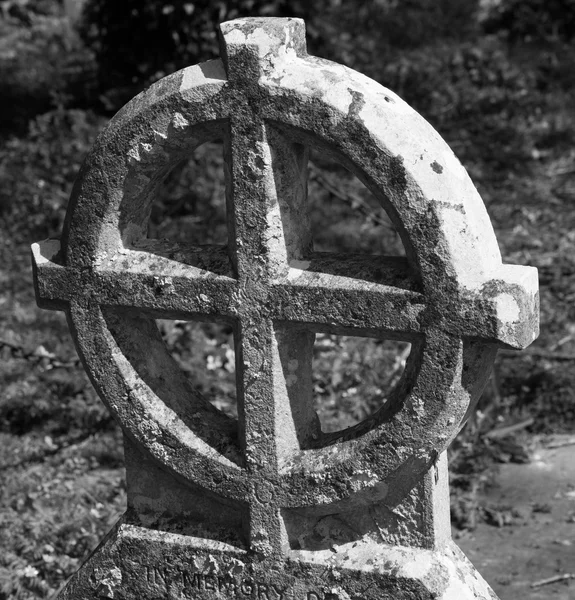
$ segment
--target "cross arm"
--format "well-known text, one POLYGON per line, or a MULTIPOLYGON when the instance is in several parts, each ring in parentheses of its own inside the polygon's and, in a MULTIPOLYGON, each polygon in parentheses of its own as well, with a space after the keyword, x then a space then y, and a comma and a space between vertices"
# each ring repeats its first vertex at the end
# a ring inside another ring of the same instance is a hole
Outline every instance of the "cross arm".
POLYGON ((103 306, 136 308, 161 318, 191 319, 200 315, 204 318, 234 318, 233 299, 236 287, 236 281, 225 274, 229 268, 224 257, 225 249, 210 247, 177 246, 168 242, 157 243, 154 247, 152 240, 146 240, 144 249, 122 248, 113 256, 105 257, 91 268, 76 268, 59 264, 60 246, 58 240, 49 240, 32 246, 33 264, 37 301, 40 307, 58 310, 65 310, 71 298, 83 296, 95 299, 103 306))
POLYGON ((411 273, 406 258, 392 257, 315 253, 310 260, 293 262, 286 276, 274 283, 275 307, 274 318, 279 321, 299 321, 332 333, 354 335, 398 337, 405 339, 420 332, 420 317, 425 308, 424 297, 418 290, 418 283, 411 273))
POLYGON ((518 349, 527 347, 538 336, 538 317, 539 307, 537 269, 515 265, 502 265, 490 280, 477 281, 475 287, 452 288, 443 284, 421 293, 419 281, 413 275, 405 258, 391 257, 326 254, 316 253, 307 261, 293 261, 286 276, 276 281, 273 287, 275 312, 273 318, 279 321, 296 321, 325 332, 347 335, 398 337, 407 340, 432 328, 441 329, 454 335, 518 349))
POLYGON ((536 268, 525 266, 503 264, 489 281, 479 283, 477 290, 464 291, 457 300, 458 304, 453 310, 444 310, 451 322, 448 328, 453 333, 496 343, 500 345, 517 349, 524 349, 536 339, 539 333, 539 308, 538 273, 536 268))

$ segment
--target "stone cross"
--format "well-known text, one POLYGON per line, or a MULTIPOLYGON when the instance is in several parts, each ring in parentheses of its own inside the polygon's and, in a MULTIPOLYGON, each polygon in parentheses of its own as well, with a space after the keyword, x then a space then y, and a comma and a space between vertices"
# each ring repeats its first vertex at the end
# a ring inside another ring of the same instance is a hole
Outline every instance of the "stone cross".
POLYGON ((128 510, 99 547, 61 591, 61 599, 237 598, 254 600, 447 599, 495 598, 492 591, 450 539, 446 450, 481 393, 498 347, 523 348, 536 338, 538 325, 537 272, 534 268, 504 264, 483 202, 457 158, 432 127, 394 93, 353 70, 306 54, 304 22, 298 19, 242 19, 221 24, 222 57, 167 76, 136 97, 113 118, 86 159, 73 190, 61 242, 52 240, 33 245, 35 289, 40 307, 65 311, 79 353, 96 389, 124 430, 128 510), (360 424, 336 433, 323 433, 312 403, 311 367, 314 336, 318 332, 406 340, 413 346, 403 377, 384 407, 360 424), (353 172, 379 200, 400 233, 408 257, 349 257, 314 252, 307 210, 306 162, 310 146, 331 156, 353 172), (224 139, 229 242, 226 248, 147 239, 147 224, 156 191, 166 173, 202 143, 224 139), (167 351, 153 319, 220 320, 233 325, 236 341, 238 420, 227 417, 194 390, 167 351))

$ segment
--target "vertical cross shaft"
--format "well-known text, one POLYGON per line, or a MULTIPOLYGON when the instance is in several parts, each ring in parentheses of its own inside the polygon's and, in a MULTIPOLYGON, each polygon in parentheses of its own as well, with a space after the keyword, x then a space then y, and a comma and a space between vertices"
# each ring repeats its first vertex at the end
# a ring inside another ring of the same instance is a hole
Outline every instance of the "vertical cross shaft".
MULTIPOLYGON (((238 326, 236 333, 236 357, 240 438, 244 450, 247 470, 251 473, 255 486, 250 513, 248 535, 252 548, 268 557, 281 554, 286 544, 279 508, 274 503, 274 490, 283 460, 297 451, 316 431, 318 423, 311 401, 311 365, 314 334, 307 331, 289 330, 285 325, 274 323, 269 315, 268 293, 271 282, 287 275, 290 260, 304 259, 311 250, 311 234, 306 212, 307 190, 307 148, 290 141, 276 128, 265 122, 252 99, 258 92, 257 82, 260 70, 266 68, 264 52, 267 43, 289 44, 289 28, 273 20, 260 29, 234 27, 228 30, 223 26, 224 50, 230 83, 238 88, 240 100, 236 112, 231 116, 228 134, 225 141, 226 183, 232 261, 239 285, 238 326)), ((303 39, 303 31, 299 31, 291 40, 303 39)))

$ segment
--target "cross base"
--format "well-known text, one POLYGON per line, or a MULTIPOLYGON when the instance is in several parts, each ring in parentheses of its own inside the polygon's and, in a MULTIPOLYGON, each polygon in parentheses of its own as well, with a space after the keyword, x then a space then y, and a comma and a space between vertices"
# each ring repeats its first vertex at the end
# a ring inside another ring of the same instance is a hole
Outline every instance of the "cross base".
POLYGON ((337 550, 309 551, 290 551, 284 560, 272 563, 253 560, 247 552, 222 543, 195 537, 157 531, 128 523, 124 515, 88 560, 68 582, 58 596, 59 600, 121 600, 201 598, 207 600, 228 598, 251 600, 497 600, 495 594, 455 544, 449 541, 441 551, 389 546, 374 549, 373 543, 361 541, 339 546, 337 550))

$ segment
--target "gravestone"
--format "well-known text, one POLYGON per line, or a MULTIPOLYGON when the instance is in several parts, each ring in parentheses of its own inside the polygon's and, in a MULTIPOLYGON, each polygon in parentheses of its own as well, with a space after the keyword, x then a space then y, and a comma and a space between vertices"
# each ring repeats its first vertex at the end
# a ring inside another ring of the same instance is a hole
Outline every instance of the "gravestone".
POLYGON ((485 207, 462 165, 433 128, 394 93, 353 70, 306 54, 304 23, 298 19, 246 19, 222 23, 222 58, 184 69, 157 82, 123 108, 101 134, 85 162, 74 187, 61 241, 49 240, 33 246, 34 276, 39 306, 66 312, 75 343, 92 382, 124 430, 128 510, 98 548, 60 592, 63 599, 233 598, 259 600, 442 599, 495 598, 493 592, 450 539, 446 449, 480 396, 498 347, 524 348, 536 337, 538 325, 537 270, 503 263, 485 207), (385 405, 364 422, 336 433, 323 433, 312 405, 311 365, 314 336, 318 332, 406 340, 413 345, 404 374, 385 405), (314 252, 307 210, 306 161, 310 146, 336 159, 356 175, 379 200, 400 233, 408 257, 348 257, 314 252), (202 143, 220 139, 224 141, 229 243, 225 248, 147 239, 147 224, 156 191, 169 170, 202 143), (154 318, 221 321, 234 326, 239 419, 228 418, 194 390, 164 346, 154 318))

